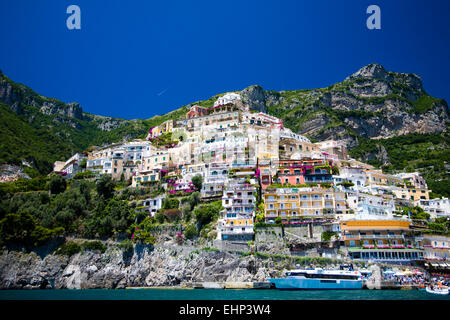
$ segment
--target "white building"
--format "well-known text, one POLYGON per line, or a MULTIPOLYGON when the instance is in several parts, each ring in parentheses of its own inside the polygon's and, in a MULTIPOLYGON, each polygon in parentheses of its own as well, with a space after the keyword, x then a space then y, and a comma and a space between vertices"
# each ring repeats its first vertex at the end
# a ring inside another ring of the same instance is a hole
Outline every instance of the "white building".
POLYGON ((341 167, 339 170, 339 175, 335 175, 333 176, 334 184, 338 185, 337 184, 345 182, 349 182, 354 184, 354 186, 348 188, 358 191, 362 191, 362 188, 365 186, 366 182, 366 174, 364 170, 365 169, 359 168, 345 167, 341 167))
POLYGON ((236 104, 236 102, 241 101, 241 97, 239 94, 235 93, 226 93, 226 94, 216 100, 214 104, 214 107, 221 105, 225 105, 229 103, 236 104))
POLYGON ((411 183, 412 186, 419 189, 428 189, 427 184, 425 180, 420 174, 419 172, 412 172, 410 173, 400 173, 395 175, 395 176, 407 181, 411 183))
POLYGON ((166 196, 162 195, 155 198, 150 198, 143 200, 140 201, 137 206, 136 209, 137 212, 145 212, 149 214, 150 216, 154 217, 158 210, 162 208, 162 204, 163 200, 166 196))
POLYGON ((356 216, 363 218, 370 218, 377 217, 392 218, 395 210, 395 203, 392 197, 385 197, 356 192, 347 192, 347 202, 350 208, 355 212, 356 216))
POLYGON ((448 198, 444 198, 440 199, 438 198, 436 199, 424 200, 420 200, 419 202, 419 206, 423 208, 424 211, 430 214, 431 218, 436 219, 434 218, 445 217, 450 217, 450 201, 448 198))
POLYGON ((221 213, 222 216, 217 225, 218 234, 218 238, 222 240, 237 241, 249 241, 253 239, 253 218, 255 214, 256 196, 256 188, 249 184, 235 183, 230 183, 224 193, 222 199, 222 205, 224 209, 221 213))

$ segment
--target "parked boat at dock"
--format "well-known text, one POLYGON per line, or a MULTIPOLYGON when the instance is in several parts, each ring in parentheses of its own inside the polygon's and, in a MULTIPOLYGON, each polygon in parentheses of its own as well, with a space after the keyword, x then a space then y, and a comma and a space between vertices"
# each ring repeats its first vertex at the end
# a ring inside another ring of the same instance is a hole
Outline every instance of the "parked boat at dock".
POLYGON ((436 287, 436 286, 432 288, 433 287, 428 286, 427 288, 426 286, 426 292, 433 294, 446 295, 450 294, 449 293, 449 288, 447 287, 436 287))
POLYGON ((361 273, 357 271, 339 270, 309 269, 298 269, 294 270, 286 271, 284 278, 271 278, 267 280, 275 286, 275 288, 283 290, 322 290, 326 289, 330 290, 349 289, 362 289, 363 283, 361 273))

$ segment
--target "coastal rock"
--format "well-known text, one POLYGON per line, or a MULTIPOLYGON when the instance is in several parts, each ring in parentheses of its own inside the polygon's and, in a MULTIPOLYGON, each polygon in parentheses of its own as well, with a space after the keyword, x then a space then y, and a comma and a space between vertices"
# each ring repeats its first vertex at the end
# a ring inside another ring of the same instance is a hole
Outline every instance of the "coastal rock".
POLYGON ((85 251, 70 257, 51 254, 42 257, 33 252, 29 253, 5 250, 0 257, 0 289, 22 289, 27 288, 34 289, 38 288, 75 289, 105 288, 112 289, 129 287, 152 286, 172 286, 187 283, 207 281, 211 282, 230 281, 242 282, 253 281, 263 281, 272 273, 277 271, 274 265, 267 266, 268 262, 263 261, 250 256, 242 256, 222 251, 199 251, 193 247, 184 247, 172 246, 156 247, 136 244, 129 262, 121 250, 114 246, 110 246, 103 254, 95 251, 85 251))

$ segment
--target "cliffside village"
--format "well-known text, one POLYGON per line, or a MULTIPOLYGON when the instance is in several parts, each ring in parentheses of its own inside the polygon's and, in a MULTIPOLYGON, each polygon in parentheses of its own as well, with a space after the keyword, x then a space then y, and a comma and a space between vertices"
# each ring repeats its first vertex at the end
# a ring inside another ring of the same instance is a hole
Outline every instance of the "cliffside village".
MULTIPOLYGON (((345 249, 348 257, 355 260, 406 263, 421 260, 433 267, 449 270, 447 261, 450 251, 450 237, 422 233, 424 224, 400 213, 400 208, 419 206, 433 218, 450 217, 449 198, 430 199, 430 192, 425 181, 418 172, 389 175, 369 165, 349 158, 344 141, 326 141, 315 143, 285 127, 282 120, 264 113, 250 110, 237 93, 228 93, 220 97, 209 109, 193 104, 183 120, 169 120, 149 130, 146 140, 138 140, 96 148, 87 154, 76 154, 65 162, 55 162, 53 171, 69 178, 82 171, 90 171, 96 175, 106 174, 117 180, 131 180, 131 187, 136 188, 161 181, 167 192, 155 198, 140 200, 136 209, 153 216, 161 209, 163 197, 185 196, 198 190, 203 201, 222 200, 223 210, 217 224, 217 241, 246 242, 253 240, 255 223, 280 224, 286 227, 304 226, 308 231, 290 251, 294 254, 307 254, 308 245, 312 244, 312 229, 319 225, 322 231, 334 235, 335 242, 345 249), (201 190, 195 189, 191 179, 199 174, 203 180, 201 190)), ((326 257, 326 249, 320 252, 326 257)))

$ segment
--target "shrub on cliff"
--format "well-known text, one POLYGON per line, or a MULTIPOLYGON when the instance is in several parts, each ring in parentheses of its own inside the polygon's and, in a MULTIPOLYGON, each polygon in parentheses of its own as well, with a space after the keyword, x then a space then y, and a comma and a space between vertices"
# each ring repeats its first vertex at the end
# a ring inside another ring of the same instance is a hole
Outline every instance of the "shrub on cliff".
POLYGON ((211 222, 217 220, 219 214, 222 207, 221 205, 221 201, 218 201, 198 206, 194 209, 194 215, 199 225, 199 229, 201 229, 206 225, 211 222))
POLYGON ((81 251, 81 247, 78 243, 71 241, 67 241, 57 249, 55 253, 61 255, 66 255, 70 257, 71 256, 81 251))
POLYGON ((129 239, 125 239, 119 244, 119 248, 125 253, 131 253, 133 249, 133 243, 129 239))
POLYGON ((191 224, 189 224, 184 231, 184 236, 188 239, 192 240, 193 239, 198 235, 198 231, 195 225, 191 224))
POLYGON ((85 250, 95 251, 99 251, 102 253, 104 253, 106 251, 107 247, 100 241, 84 241, 81 246, 85 250))

